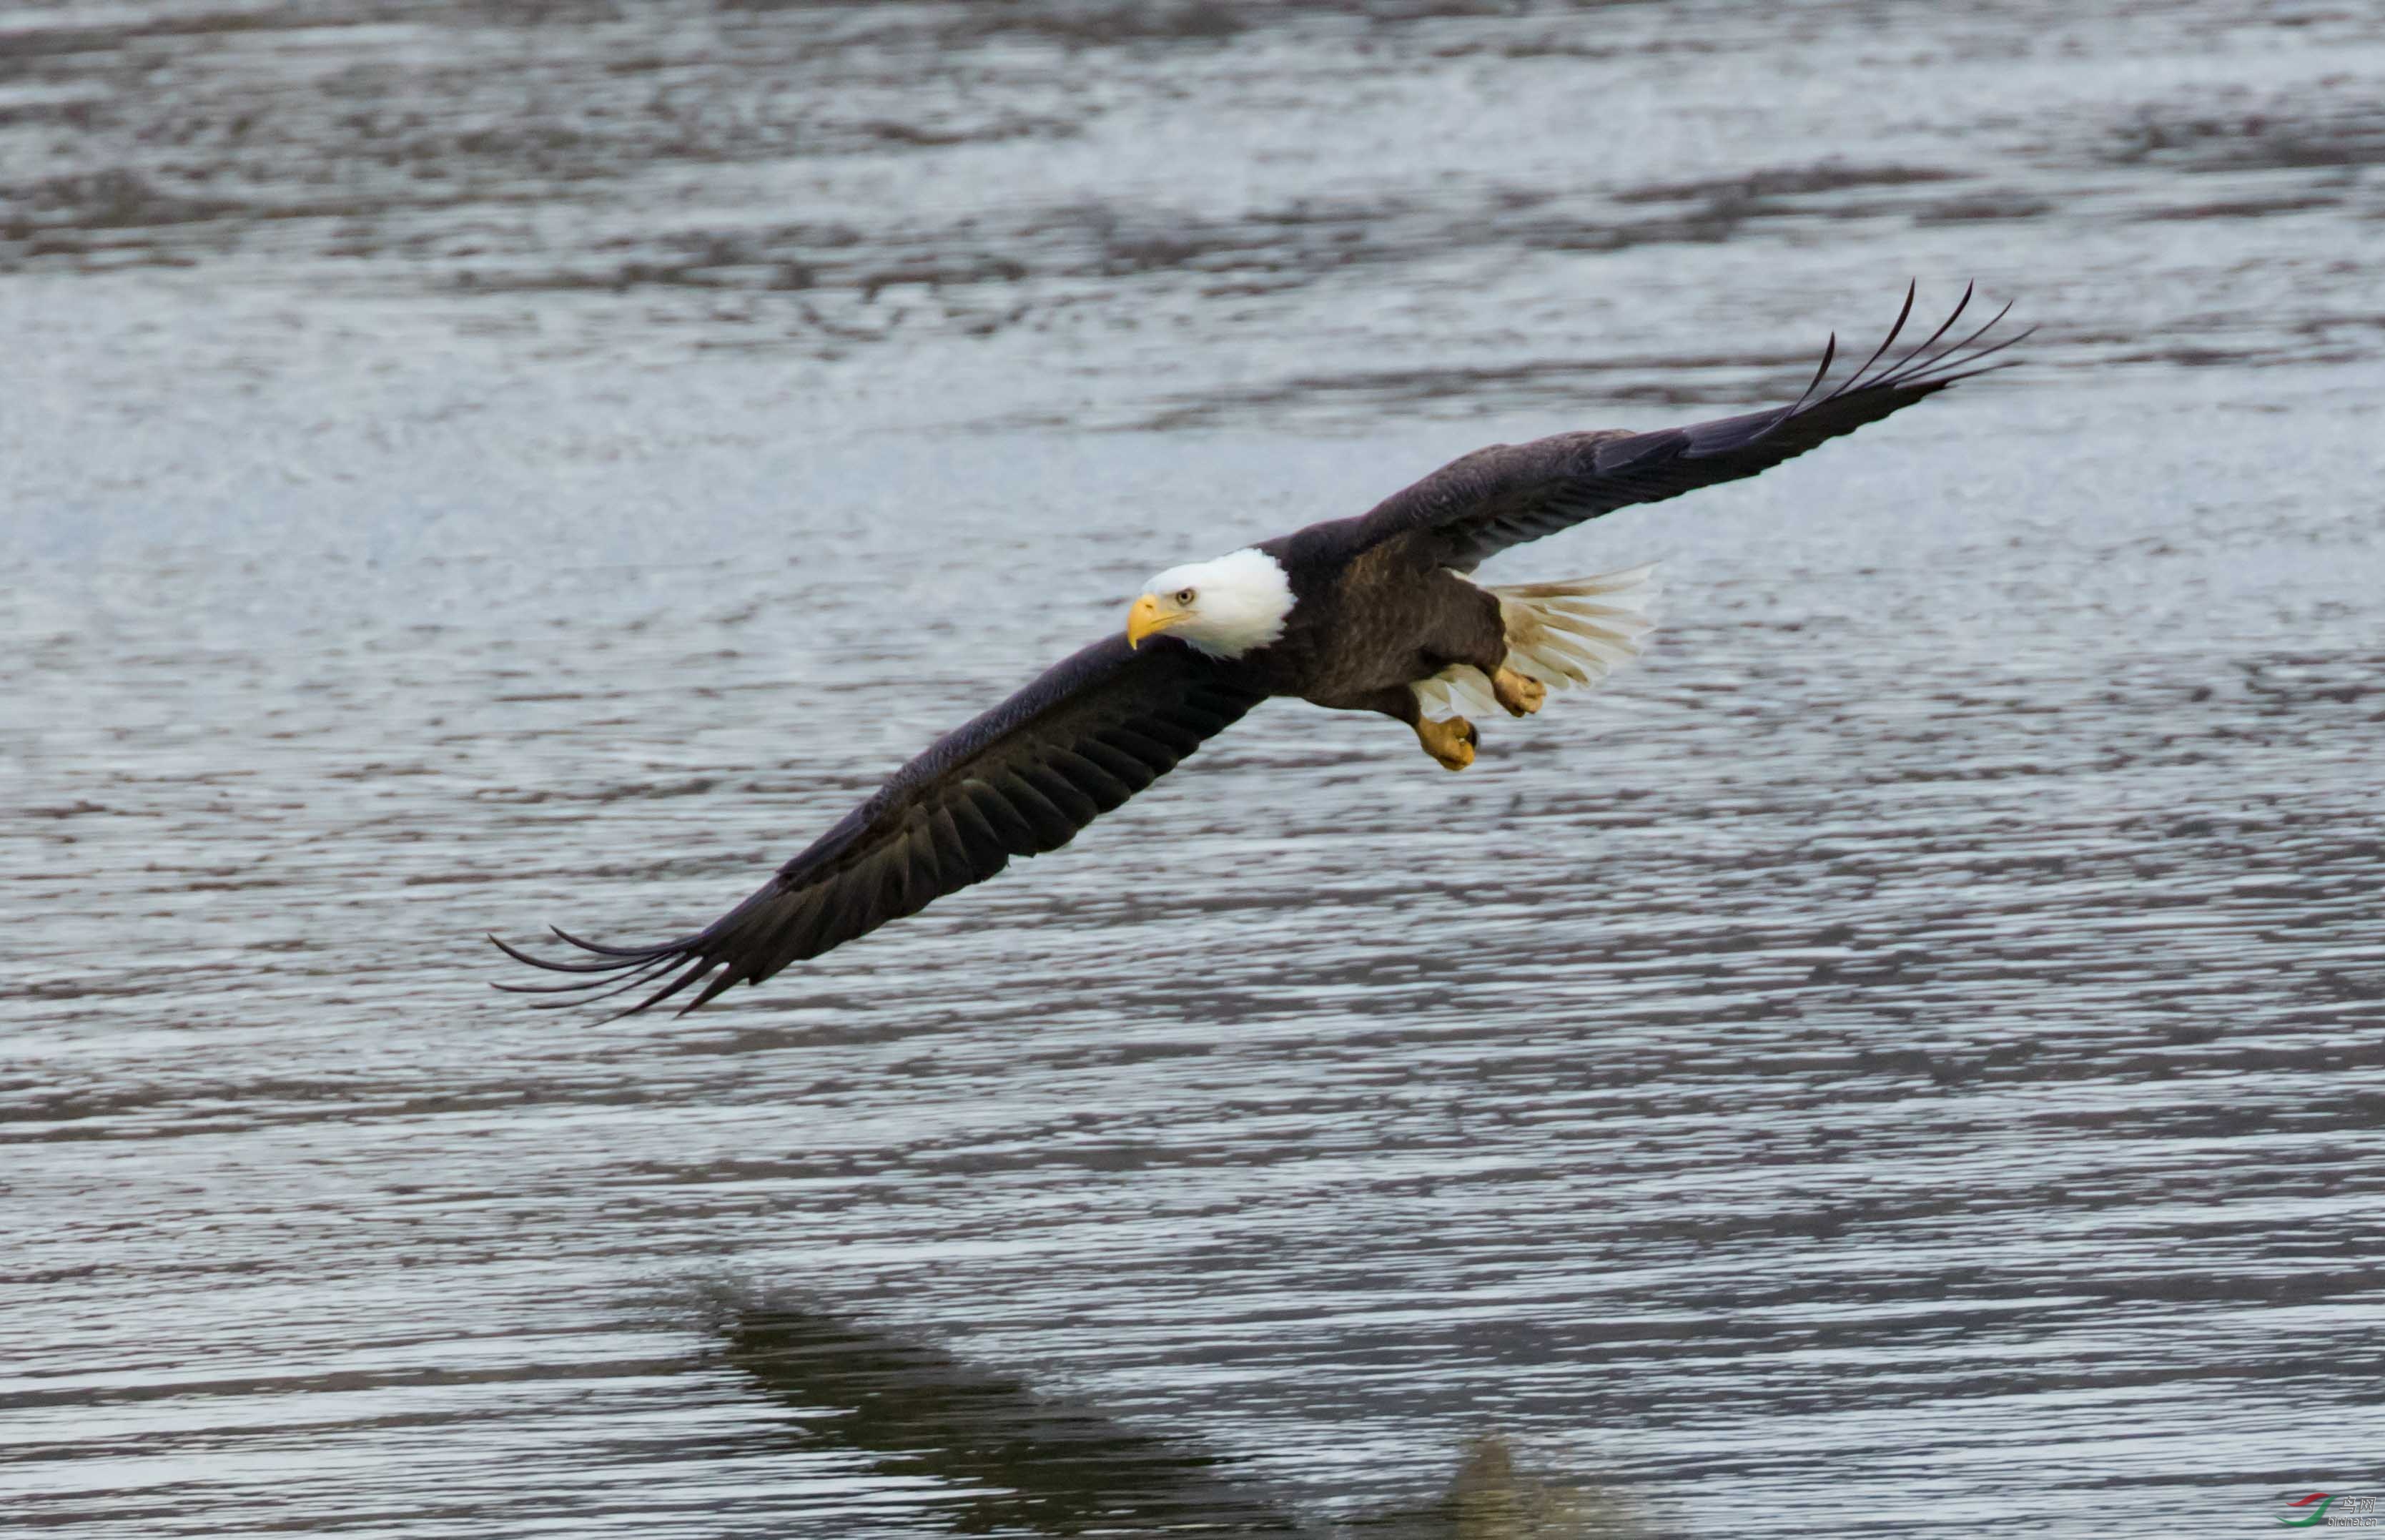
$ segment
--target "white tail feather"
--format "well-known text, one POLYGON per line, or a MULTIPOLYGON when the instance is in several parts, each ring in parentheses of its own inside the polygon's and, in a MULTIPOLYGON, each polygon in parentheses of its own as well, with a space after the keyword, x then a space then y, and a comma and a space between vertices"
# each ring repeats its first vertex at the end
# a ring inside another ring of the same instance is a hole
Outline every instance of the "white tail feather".
MULTIPOLYGON (((1599 684, 1617 669, 1641 654, 1655 625, 1653 610, 1658 589, 1653 565, 1559 582, 1488 587, 1500 602, 1509 652, 1508 666, 1553 689, 1599 684)), ((1469 666, 1455 665, 1412 686, 1426 717, 1439 720, 1454 715, 1490 714, 1498 710, 1488 678, 1469 666)))

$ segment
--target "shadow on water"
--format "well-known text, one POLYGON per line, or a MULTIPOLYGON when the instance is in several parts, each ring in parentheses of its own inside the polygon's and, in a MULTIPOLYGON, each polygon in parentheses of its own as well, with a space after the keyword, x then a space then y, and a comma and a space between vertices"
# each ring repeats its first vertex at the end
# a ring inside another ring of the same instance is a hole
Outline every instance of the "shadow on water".
POLYGON ((837 1446, 868 1460, 876 1476, 892 1481, 930 1481, 954 1489, 934 1516, 947 1531, 970 1534, 1014 1529, 1055 1535, 1170 1533, 1366 1536, 1369 1540, 1584 1540, 1654 1536, 1634 1508, 1589 1484, 1534 1471, 1500 1434, 1469 1439, 1443 1491, 1426 1503, 1324 1525, 1297 1516, 1292 1500, 1267 1481, 1191 1442, 1127 1426, 1094 1405, 1040 1392, 1022 1379, 970 1364, 945 1349, 804 1303, 720 1295, 707 1300, 706 1315, 724 1360, 795 1414, 806 1444, 837 1446))
POLYGON ((1630 1503, 1595 1484, 1530 1469, 1505 1436, 1492 1433, 1469 1439, 1445 1491, 1425 1508, 1363 1518, 1345 1528, 1354 1540, 1654 1540, 1660 1533, 1630 1503))

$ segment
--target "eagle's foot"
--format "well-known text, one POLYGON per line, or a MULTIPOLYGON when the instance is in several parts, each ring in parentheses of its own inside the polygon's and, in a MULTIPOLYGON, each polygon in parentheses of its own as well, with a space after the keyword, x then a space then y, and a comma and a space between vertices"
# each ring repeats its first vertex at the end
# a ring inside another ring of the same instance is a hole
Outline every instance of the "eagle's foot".
POLYGON ((1493 693, 1499 704, 1511 715, 1518 718, 1537 712, 1545 702, 1547 687, 1540 682, 1508 668, 1501 667, 1492 679, 1493 693))
POLYGON ((1426 751, 1447 770, 1463 770, 1474 762, 1479 736, 1473 724, 1461 716, 1442 720, 1419 720, 1416 725, 1416 731, 1426 751))

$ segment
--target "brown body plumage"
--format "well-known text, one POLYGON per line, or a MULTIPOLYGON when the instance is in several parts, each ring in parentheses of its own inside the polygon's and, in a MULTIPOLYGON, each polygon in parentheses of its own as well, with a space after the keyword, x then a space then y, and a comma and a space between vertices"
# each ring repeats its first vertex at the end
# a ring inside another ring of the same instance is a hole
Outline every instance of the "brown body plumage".
POLYGON ((1318 558, 1317 546, 1337 544, 1331 527, 1322 527, 1317 539, 1308 531, 1256 547, 1280 560, 1291 576, 1296 602, 1282 640, 1241 660, 1268 695, 1292 696, 1327 708, 1377 710, 1412 723, 1416 713, 1412 685, 1458 663, 1492 674, 1505 662, 1506 647, 1498 601, 1491 593, 1445 567, 1420 560, 1412 542, 1393 542, 1363 550, 1344 563, 1318 558))

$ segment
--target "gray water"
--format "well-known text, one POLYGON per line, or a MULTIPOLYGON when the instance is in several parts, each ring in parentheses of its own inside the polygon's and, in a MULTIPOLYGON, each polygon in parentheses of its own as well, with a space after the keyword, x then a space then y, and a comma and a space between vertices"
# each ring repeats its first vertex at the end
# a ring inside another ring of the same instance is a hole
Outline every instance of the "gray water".
POLYGON ((889 1535, 1119 1532, 1630 1535, 2265 1533, 2304 1494, 2385 1492, 2385 16, 2360 6, 1322 6, 19 3, 0 21, 0 1523, 96 1535, 889 1535), (1276 703, 1066 850, 685 1020, 532 1012, 481 933, 658 936, 709 920, 928 741, 1119 619, 1147 573, 1372 501, 1467 448, 1580 426, 1664 426, 1793 395, 1828 331, 1869 344, 1915 275, 1934 314, 1969 280, 2040 328, 2025 361, 1754 482, 1617 516, 1499 559, 1495 579, 1662 561, 1669 596, 1656 650, 1599 694, 1485 728, 1481 762, 1447 776, 1395 725, 1276 703))

